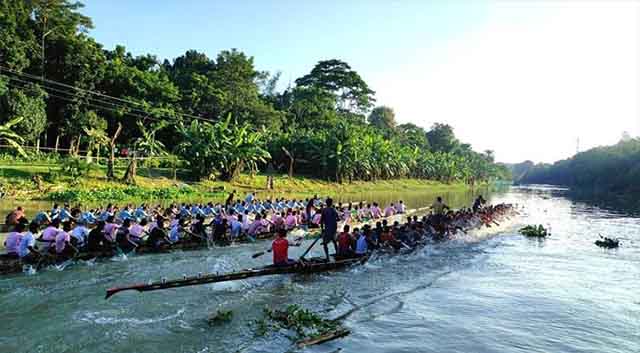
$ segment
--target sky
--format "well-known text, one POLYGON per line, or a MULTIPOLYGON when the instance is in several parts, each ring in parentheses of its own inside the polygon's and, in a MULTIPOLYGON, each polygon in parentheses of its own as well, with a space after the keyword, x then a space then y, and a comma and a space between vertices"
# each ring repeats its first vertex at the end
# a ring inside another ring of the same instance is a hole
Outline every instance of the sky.
POLYGON ((548 1, 505 0, 501 1, 461 0, 341 0, 296 1, 292 0, 135 0, 85 0, 84 13, 92 18, 95 26, 89 33, 109 49, 120 43, 135 55, 150 53, 170 60, 193 48, 213 58, 222 50, 236 48, 254 57, 257 69, 281 73, 282 88, 309 72, 318 61, 335 58, 347 61, 376 92, 377 104, 393 107, 398 124, 410 122, 426 128, 437 122, 450 124, 458 137, 478 151, 493 150, 499 162, 553 162, 592 147, 617 143, 625 130, 635 137, 640 133, 640 0, 558 0, 548 1))

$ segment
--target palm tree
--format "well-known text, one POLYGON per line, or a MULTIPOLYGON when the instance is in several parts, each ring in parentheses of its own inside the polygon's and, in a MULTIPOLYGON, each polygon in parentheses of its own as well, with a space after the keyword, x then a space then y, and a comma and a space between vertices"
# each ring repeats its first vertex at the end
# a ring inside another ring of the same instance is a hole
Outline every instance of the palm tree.
POLYGON ((95 148, 97 154, 95 155, 99 157, 99 151, 102 146, 109 146, 110 142, 109 138, 104 130, 94 128, 90 129, 85 128, 84 131, 88 138, 88 146, 86 156, 86 162, 91 164, 92 160, 92 153, 95 148))
MULTIPOLYGON (((142 135, 136 139, 134 143, 134 151, 131 156, 131 160, 123 177, 123 181, 129 184, 135 184, 136 182, 135 178, 137 173, 137 154, 148 157, 158 156, 167 154, 164 144, 156 139, 156 133, 168 125, 164 120, 152 125, 148 128, 139 120, 137 124, 142 135)), ((150 167, 148 167, 148 173, 150 176, 150 167)))

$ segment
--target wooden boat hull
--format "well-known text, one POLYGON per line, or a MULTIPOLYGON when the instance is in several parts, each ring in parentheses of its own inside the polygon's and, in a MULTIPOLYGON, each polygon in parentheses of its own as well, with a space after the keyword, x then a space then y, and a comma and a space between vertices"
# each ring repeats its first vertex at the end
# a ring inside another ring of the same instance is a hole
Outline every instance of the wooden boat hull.
POLYGON ((147 284, 136 284, 131 286, 111 288, 107 290, 105 300, 121 291, 134 290, 142 292, 181 287, 246 279, 254 277, 284 274, 307 274, 324 272, 341 269, 353 265, 365 262, 368 257, 364 257, 338 260, 328 262, 317 259, 310 259, 309 262, 292 264, 287 266, 275 266, 271 265, 255 269, 246 269, 241 271, 225 274, 210 274, 202 276, 194 276, 176 280, 168 281, 160 281, 147 284))

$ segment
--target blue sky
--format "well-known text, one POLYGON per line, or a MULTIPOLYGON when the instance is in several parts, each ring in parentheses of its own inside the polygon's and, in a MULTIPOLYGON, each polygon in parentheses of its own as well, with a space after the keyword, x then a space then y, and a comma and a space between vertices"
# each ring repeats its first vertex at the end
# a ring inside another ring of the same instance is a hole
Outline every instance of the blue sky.
POLYGON ((638 52, 640 9, 635 1, 487 1, 473 0, 429 1, 335 0, 313 1, 258 0, 246 1, 88 0, 83 12, 93 19, 95 27, 91 34, 109 49, 120 43, 135 54, 151 53, 161 58, 175 58, 189 49, 196 49, 214 57, 222 49, 237 48, 254 57, 258 70, 281 71, 283 85, 310 71, 318 60, 334 58, 342 59, 358 71, 377 93, 378 102, 395 108, 398 122, 412 122, 427 128, 436 121, 452 124, 458 136, 478 150, 494 149, 498 160, 512 162, 524 160, 551 161, 575 154, 577 137, 581 139, 581 149, 616 142, 624 130, 638 136, 640 119, 637 101, 640 94, 640 56, 638 52))

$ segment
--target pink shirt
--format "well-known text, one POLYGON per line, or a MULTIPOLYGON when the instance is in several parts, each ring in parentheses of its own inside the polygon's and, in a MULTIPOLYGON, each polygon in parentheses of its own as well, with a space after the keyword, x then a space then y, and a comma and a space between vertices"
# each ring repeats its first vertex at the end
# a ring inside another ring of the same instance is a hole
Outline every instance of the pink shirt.
POLYGON ((50 241, 54 241, 56 238, 56 236, 59 231, 59 229, 51 226, 49 227, 48 227, 43 231, 42 238, 44 240, 50 241))
POLYGON ((286 218, 285 226, 290 229, 296 227, 298 223, 297 220, 297 218, 293 215, 289 214, 286 218))
POLYGON ((135 224, 131 226, 129 230, 130 235, 134 236, 139 238, 144 232, 144 227, 138 224, 135 224))
POLYGON ((251 235, 255 235, 261 233, 263 230, 263 225, 261 220, 255 220, 250 226, 248 230, 248 233, 251 235))
POLYGON ((70 234, 64 231, 60 231, 56 236, 55 241, 55 245, 56 253, 60 253, 65 249, 66 243, 66 242, 70 242, 70 234))
POLYGON ((389 217, 394 215, 394 211, 396 210, 390 206, 385 209, 385 217, 389 217))
POLYGON ((7 253, 18 253, 19 249, 19 245, 23 235, 22 233, 14 232, 10 232, 5 241, 5 245, 7 253))
POLYGON ((104 228, 104 233, 107 239, 111 241, 114 241, 115 239, 115 235, 119 227, 117 224, 113 223, 107 223, 104 228))
POLYGON ((380 218, 382 215, 381 211, 379 207, 372 207, 371 209, 372 217, 375 218, 380 218))

